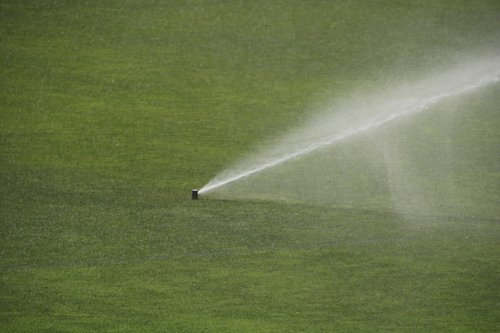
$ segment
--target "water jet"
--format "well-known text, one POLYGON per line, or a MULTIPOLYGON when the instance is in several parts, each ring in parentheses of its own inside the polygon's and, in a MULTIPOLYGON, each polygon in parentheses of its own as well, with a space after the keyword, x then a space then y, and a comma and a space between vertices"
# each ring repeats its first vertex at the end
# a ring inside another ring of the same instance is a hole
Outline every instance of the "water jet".
POLYGON ((383 127, 389 124, 434 108, 442 102, 455 99, 472 93, 480 89, 500 82, 500 58, 495 58, 475 61, 423 78, 419 81, 402 84, 397 81, 397 86, 391 85, 373 94, 360 95, 342 104, 329 106, 316 118, 306 123, 298 129, 273 142, 263 149, 243 160, 216 176, 200 189, 200 193, 209 193, 220 188, 280 166, 290 161, 299 159, 316 152, 333 146, 383 127))

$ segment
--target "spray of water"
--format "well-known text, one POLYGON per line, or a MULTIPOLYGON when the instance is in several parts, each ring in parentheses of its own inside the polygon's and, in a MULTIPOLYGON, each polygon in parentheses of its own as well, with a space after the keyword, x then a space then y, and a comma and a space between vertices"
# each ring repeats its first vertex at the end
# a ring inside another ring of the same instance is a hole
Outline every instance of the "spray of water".
POLYGON ((400 84, 396 87, 368 96, 360 96, 345 103, 329 107, 313 120, 307 123, 302 127, 285 136, 260 152, 251 156, 218 175, 202 188, 199 193, 204 194, 275 167, 367 132, 371 131, 395 120, 422 112, 445 100, 471 93, 479 89, 500 81, 500 57, 468 63, 453 69, 411 84, 400 84))

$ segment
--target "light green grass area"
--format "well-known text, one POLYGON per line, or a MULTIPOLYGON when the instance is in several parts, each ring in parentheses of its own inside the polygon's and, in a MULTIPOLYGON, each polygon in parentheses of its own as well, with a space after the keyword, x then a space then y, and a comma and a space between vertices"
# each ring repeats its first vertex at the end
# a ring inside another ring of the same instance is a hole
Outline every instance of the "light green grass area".
MULTIPOLYGON (((482 171, 474 176, 478 183, 468 181, 467 164, 453 167, 454 176, 476 195, 459 194, 464 207, 473 206, 472 214, 404 216, 382 206, 333 205, 258 201, 190 200, 190 192, 264 142, 309 118, 318 104, 362 89, 373 89, 387 77, 411 80, 451 62, 500 49, 500 3, 496 1, 395 1, 195 1, 125 0, 121 1, 5 0, 0 5, 0 332, 496 332, 500 324, 500 211, 492 202, 500 202, 498 84, 469 98, 465 108, 482 111, 465 113, 459 118, 471 128, 464 134, 453 132, 470 160, 480 151, 482 171)), ((422 115, 419 121, 428 127, 427 135, 437 135, 431 115, 422 115)), ((409 138, 419 136, 409 130, 409 138)))

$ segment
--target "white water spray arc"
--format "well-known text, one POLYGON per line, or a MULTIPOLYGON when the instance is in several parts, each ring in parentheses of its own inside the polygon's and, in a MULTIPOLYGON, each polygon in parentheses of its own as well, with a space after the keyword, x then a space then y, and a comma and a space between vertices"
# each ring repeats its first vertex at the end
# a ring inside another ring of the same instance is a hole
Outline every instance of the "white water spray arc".
POLYGON ((298 158, 377 128, 402 117, 413 115, 427 110, 446 99, 471 93, 479 89, 500 81, 500 57, 471 63, 412 84, 388 90, 372 96, 366 96, 340 106, 329 108, 315 121, 309 122, 301 129, 286 136, 265 151, 242 162, 217 176, 195 194, 205 194, 227 185, 277 166, 294 159, 298 158))

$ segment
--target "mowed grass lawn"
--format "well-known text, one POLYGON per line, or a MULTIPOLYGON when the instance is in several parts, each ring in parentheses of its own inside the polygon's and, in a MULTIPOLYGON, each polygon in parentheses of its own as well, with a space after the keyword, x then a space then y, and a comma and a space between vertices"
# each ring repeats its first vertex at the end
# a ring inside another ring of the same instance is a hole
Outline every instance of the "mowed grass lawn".
MULTIPOLYGON (((390 211, 256 201, 190 200, 190 190, 206 183, 211 177, 270 137, 300 123, 313 112, 311 106, 364 87, 370 90, 385 75, 417 78, 429 65, 438 68, 455 58, 499 50, 500 8, 499 1, 193 1, 125 0, 121 1, 4 0, 0 4, 0 331, 5 332, 395 332, 496 332, 500 326, 500 219, 488 211, 488 218, 427 216, 408 219, 390 211)), ((492 111, 498 101, 490 91, 483 103, 492 111)), ((483 176, 498 182, 499 172, 483 176)), ((491 122, 490 137, 498 122, 491 122)))

